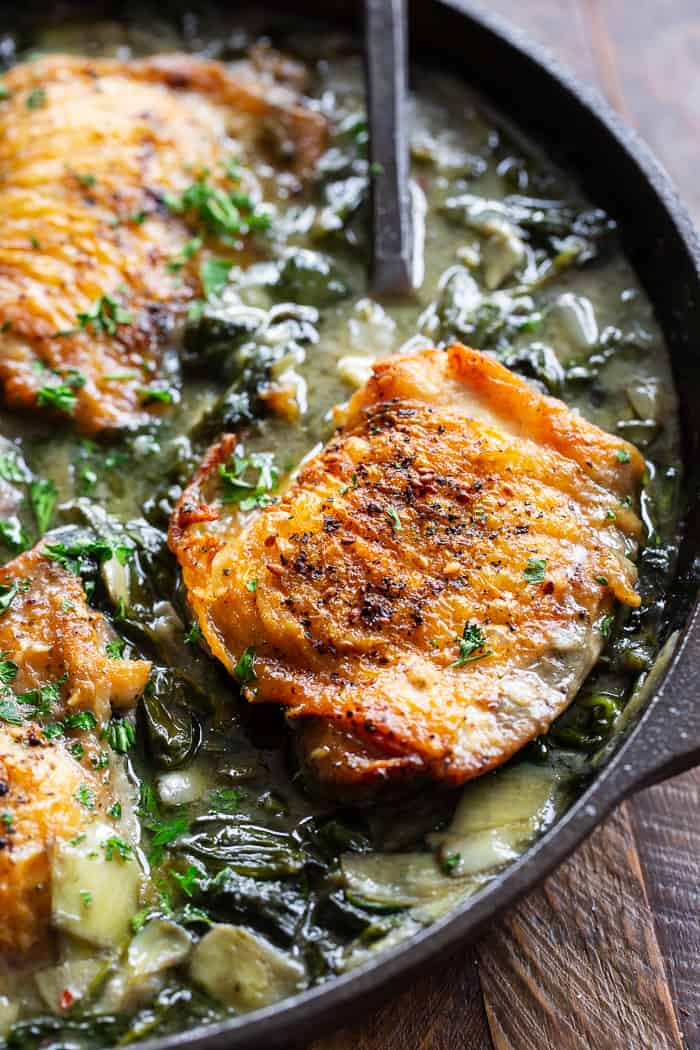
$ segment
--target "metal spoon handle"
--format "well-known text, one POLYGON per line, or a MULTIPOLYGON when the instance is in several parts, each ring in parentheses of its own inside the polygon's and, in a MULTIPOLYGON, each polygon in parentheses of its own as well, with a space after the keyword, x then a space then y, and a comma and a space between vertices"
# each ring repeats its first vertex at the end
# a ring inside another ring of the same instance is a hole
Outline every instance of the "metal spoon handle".
POLYGON ((368 105, 370 170, 372 186, 372 257, 371 284, 374 295, 387 297, 407 295, 412 291, 412 254, 411 207, 409 185, 409 162, 405 107, 407 91, 407 21, 405 0, 365 0, 365 56, 368 105))

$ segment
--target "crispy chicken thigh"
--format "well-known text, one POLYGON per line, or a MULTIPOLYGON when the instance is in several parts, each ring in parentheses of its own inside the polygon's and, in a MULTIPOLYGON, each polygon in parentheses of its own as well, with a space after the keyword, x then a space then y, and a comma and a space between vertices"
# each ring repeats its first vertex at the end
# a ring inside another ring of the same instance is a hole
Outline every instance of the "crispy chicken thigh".
POLYGON ((547 727, 568 705, 603 648, 603 626, 616 601, 637 606, 635 552, 641 525, 631 505, 644 469, 643 458, 631 444, 606 433, 558 401, 541 394, 489 356, 456 344, 446 351, 430 350, 390 357, 375 365, 373 378, 351 399, 340 428, 323 450, 306 462, 275 504, 244 514, 222 501, 219 466, 230 461, 237 439, 229 435, 210 451, 172 518, 169 541, 181 564, 189 600, 212 651, 241 682, 248 701, 280 703, 301 730, 305 760, 328 788, 425 775, 457 785, 498 765, 547 727))
MULTIPOLYGON (((246 186, 231 182, 224 165, 235 157, 246 165, 270 159, 300 186, 324 147, 325 119, 301 104, 297 88, 277 81, 268 61, 231 70, 220 62, 176 54, 131 61, 53 55, 15 66, 3 79, 8 94, 0 103, 0 373, 5 402, 11 407, 56 410, 56 396, 41 396, 43 386, 67 386, 58 408, 69 412, 85 432, 142 423, 149 410, 148 388, 185 306, 201 292, 197 265, 186 257, 195 230, 166 203, 168 194, 180 194, 204 173, 210 187, 246 191, 246 186)), ((204 230, 205 252, 215 248, 217 256, 242 261, 252 250, 249 237, 224 245, 204 230)))
POLYGON ((110 659, 105 646, 116 637, 104 617, 88 607, 80 579, 44 556, 39 546, 0 569, 0 583, 13 589, 9 608, 0 615, 0 645, 3 673, 0 700, 3 715, 0 725, 0 952, 23 952, 40 943, 48 928, 51 901, 50 851, 55 842, 71 838, 105 813, 115 800, 105 766, 95 760, 102 750, 98 732, 115 708, 131 708, 148 680, 150 665, 147 661, 110 659), (86 711, 95 717, 87 721, 88 731, 78 734, 79 751, 74 734, 44 732, 45 724, 56 726, 66 718, 86 711))

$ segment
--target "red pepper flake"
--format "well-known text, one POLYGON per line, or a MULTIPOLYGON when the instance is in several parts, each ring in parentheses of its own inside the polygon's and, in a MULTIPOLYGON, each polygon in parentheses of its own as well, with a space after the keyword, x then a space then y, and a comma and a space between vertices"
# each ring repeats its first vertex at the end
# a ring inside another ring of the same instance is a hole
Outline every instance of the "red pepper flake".
POLYGON ((75 1000, 74 994, 68 989, 64 989, 61 995, 59 1003, 61 1010, 68 1010, 73 1004, 75 1000))

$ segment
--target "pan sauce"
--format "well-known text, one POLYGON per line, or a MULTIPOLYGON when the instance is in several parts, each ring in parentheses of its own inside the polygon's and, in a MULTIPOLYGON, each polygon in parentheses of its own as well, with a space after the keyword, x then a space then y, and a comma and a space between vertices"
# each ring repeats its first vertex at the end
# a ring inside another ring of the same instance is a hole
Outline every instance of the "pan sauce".
MULTIPOLYGON (((458 337, 497 356, 601 425, 637 443, 649 460, 641 507, 647 535, 639 560, 642 610, 617 612, 602 659, 568 712, 512 764, 455 794, 439 790, 358 809, 326 802, 306 790, 293 761, 281 715, 239 705, 231 682, 204 653, 186 615, 172 560, 161 544, 168 511, 216 419, 224 384, 185 368, 166 377, 177 396, 160 423, 108 443, 87 442, 66 427, 43 425, 4 412, 1 429, 36 478, 53 481, 59 493, 48 528, 102 529, 105 513, 122 523, 148 521, 126 529, 139 554, 129 585, 104 566, 93 599, 127 642, 127 653, 155 660, 153 695, 136 720, 136 742, 123 759, 123 837, 138 836, 138 859, 148 873, 128 936, 96 937, 91 918, 120 888, 119 862, 104 865, 76 937, 60 919, 61 870, 80 872, 92 844, 72 846, 55 872, 56 941, 34 959, 0 965, 0 1030, 11 1047, 113 1045, 248 1010, 360 964, 373 953, 398 942, 479 888, 553 822, 590 774, 648 673, 663 637, 663 596, 675 556, 679 473, 676 403, 666 352, 644 293, 617 245, 611 222, 582 199, 576 183, 449 75, 416 71, 412 104, 412 182, 420 287, 414 302, 390 307, 373 301, 366 290, 365 199, 368 176, 359 61, 348 41, 279 32, 274 42, 309 62, 313 71, 311 93, 333 126, 331 147, 321 163, 311 202, 277 201, 265 260, 229 278, 229 287, 188 330, 185 357, 210 352, 214 315, 227 323, 228 359, 236 352, 235 326, 254 318, 252 361, 269 351, 271 378, 292 395, 296 419, 263 416, 244 452, 272 455, 280 472, 290 468, 331 433, 330 409, 364 381, 373 356, 458 337)), ((182 28, 162 23, 63 25, 22 41, 22 47, 102 55, 190 49, 235 61, 260 32, 188 18, 182 28)), ((4 561, 37 536, 37 521, 23 504, 6 516, 4 561)))

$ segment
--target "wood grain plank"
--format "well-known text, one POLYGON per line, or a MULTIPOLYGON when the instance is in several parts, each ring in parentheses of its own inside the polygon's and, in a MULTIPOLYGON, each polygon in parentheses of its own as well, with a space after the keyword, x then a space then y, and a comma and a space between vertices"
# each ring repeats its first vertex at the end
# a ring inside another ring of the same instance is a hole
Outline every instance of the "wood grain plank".
POLYGON ((655 932, 652 911, 646 892, 628 809, 623 805, 550 879, 500 922, 478 948, 481 980, 495 1050, 608 1050, 630 1047, 652 1050, 679 1050, 683 1045, 655 932))
POLYGON ((484 1012, 474 949, 468 946, 443 966, 437 974, 421 978, 402 994, 367 1017, 329 1037, 314 1042, 308 1050, 491 1050, 492 1044, 484 1012))
POLYGON ((700 773, 694 771, 663 786, 644 793, 634 800, 631 810, 640 854, 644 868, 649 898, 653 909, 660 943, 666 959, 670 984, 680 1027, 688 1047, 700 1048, 700 820, 700 773))

